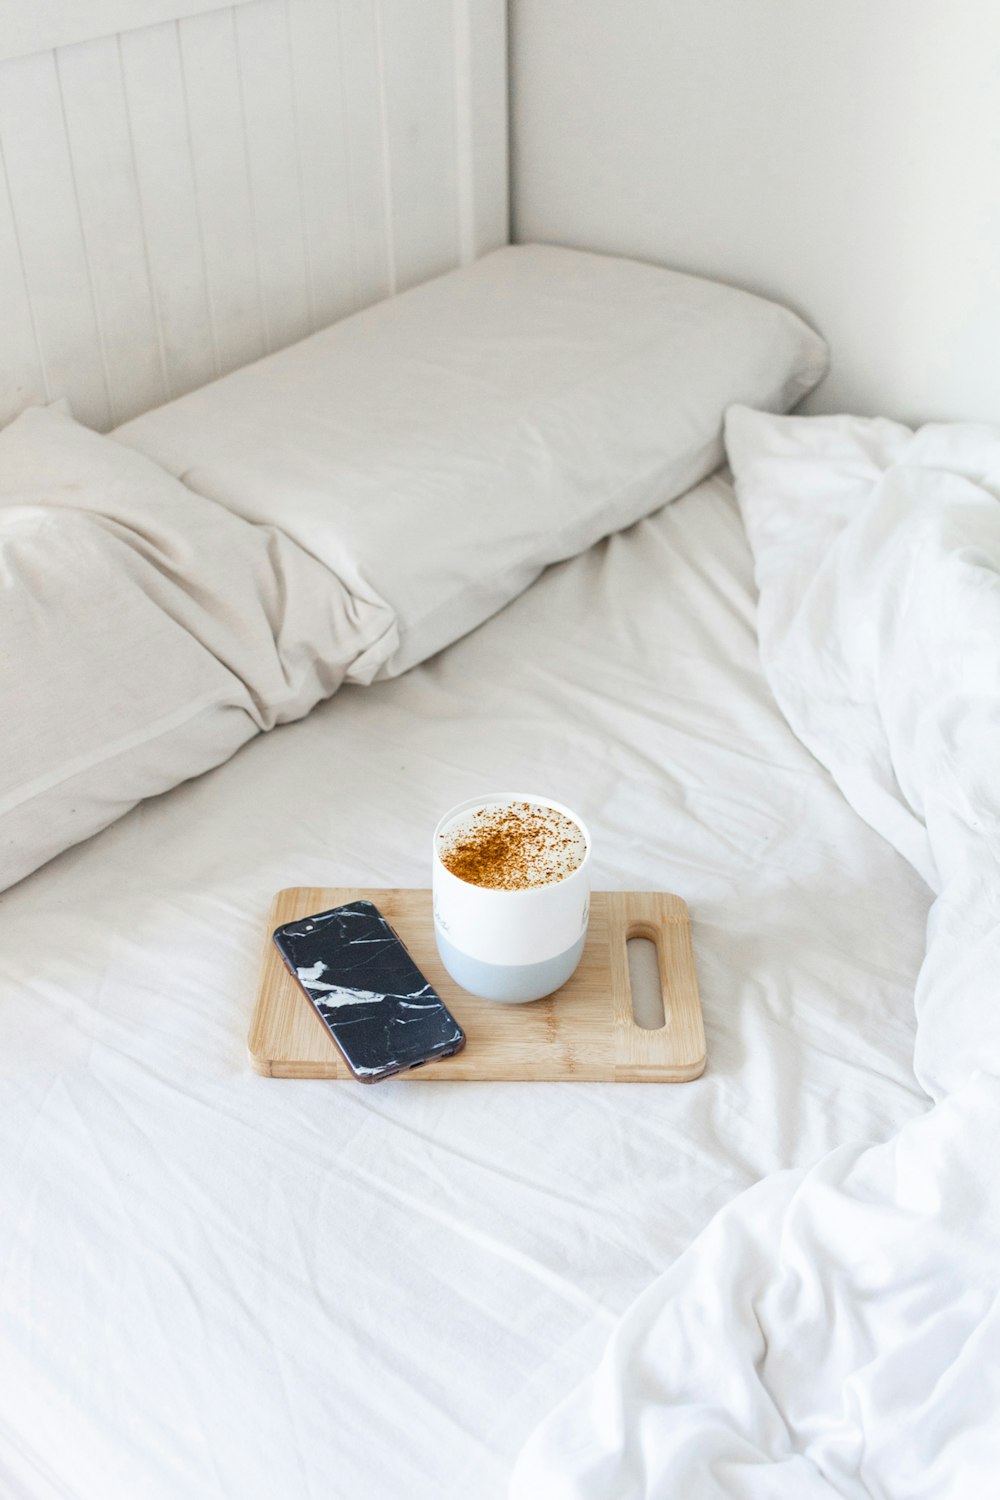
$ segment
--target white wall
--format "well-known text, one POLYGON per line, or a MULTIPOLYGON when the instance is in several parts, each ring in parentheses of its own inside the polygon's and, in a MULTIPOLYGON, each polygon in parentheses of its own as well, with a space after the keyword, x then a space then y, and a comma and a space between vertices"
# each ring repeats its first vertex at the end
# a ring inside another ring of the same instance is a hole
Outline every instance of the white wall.
MULTIPOLYGON (((0 424, 28 404, 68 395, 79 419, 104 430, 385 295, 506 242, 507 212, 505 7, 502 0, 267 0, 207 9, 209 0, 145 0, 128 15, 205 12, 0 61, 0 424)), ((121 0, 0 0, 0 58, 44 37, 37 24, 65 19, 73 38, 90 34, 102 14, 122 18, 121 0)))
POLYGON ((514 238, 546 240, 627 254, 725 279, 786 301, 823 331, 833 344, 833 372, 808 407, 885 413, 906 420, 964 417, 1000 421, 1000 3, 996 0, 511 0, 514 238))

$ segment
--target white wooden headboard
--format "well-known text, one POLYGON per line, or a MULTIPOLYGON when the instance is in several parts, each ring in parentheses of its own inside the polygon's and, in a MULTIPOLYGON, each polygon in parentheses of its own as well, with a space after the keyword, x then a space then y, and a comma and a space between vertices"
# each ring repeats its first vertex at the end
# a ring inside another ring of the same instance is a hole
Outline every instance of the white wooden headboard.
POLYGON ((501 0, 0 0, 0 425, 28 404, 67 395, 79 419, 104 430, 386 295, 507 242, 506 16, 501 0))
POLYGON ((1000 421, 1000 2, 994 0, 523 0, 511 0, 514 238, 539 239, 628 254, 727 280, 790 303, 826 335, 833 351, 832 373, 808 403, 810 409, 882 413, 912 422, 935 417, 1000 421))

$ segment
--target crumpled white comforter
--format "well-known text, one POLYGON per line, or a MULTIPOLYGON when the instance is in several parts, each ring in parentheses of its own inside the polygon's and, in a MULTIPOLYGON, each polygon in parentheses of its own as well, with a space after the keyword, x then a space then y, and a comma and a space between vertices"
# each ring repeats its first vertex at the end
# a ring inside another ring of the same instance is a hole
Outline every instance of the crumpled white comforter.
POLYGON ((910 860, 937 892, 916 997, 915 1068, 929 1107, 886 1143, 847 1142, 809 1169, 777 1173, 732 1202, 622 1319, 596 1372, 540 1427, 521 1456, 512 1484, 515 1500, 813 1500, 890 1500, 986 1500, 1000 1488, 1000 429, 929 425, 915 434, 897 424, 841 418, 773 418, 736 407, 729 415, 726 440, 757 571, 761 655, 772 689, 796 733, 829 768, 855 810, 910 860))

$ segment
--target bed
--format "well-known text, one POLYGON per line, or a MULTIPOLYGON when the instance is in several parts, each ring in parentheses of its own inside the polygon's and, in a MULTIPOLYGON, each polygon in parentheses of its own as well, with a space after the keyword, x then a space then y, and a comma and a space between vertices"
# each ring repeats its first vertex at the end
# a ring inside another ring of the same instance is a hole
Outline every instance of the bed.
MULTIPOLYGON (((934 548, 870 546, 866 515, 905 540, 922 484, 958 528, 944 556, 976 559, 986 544, 997 449, 985 436, 750 412, 743 389, 780 412, 821 372, 817 338, 774 305, 648 268, 519 247, 375 310, 102 439, 40 411, 0 433, 5 515, 28 551, 53 535, 52 507, 72 510, 74 550, 49 562, 72 580, 93 534, 127 549, 146 612, 134 616, 170 666, 60 679, 66 739, 99 732, 105 700, 118 716, 111 756, 89 749, 54 770, 29 738, 26 806, 48 839, 58 793, 63 853, 44 840, 0 900, 4 1189, 0 1199, 0 1486, 25 1497, 342 1495, 346 1500, 569 1497, 859 1494, 859 1461, 833 1472, 828 1406, 868 1348, 822 1310, 858 1307, 829 1280, 821 1242, 803 1264, 794 1204, 833 1201, 871 1143, 894 1143, 921 1126, 953 1178, 955 1162, 933 1133, 962 1094, 974 1029, 953 1045, 957 976, 924 963, 928 911, 946 879, 931 927, 990 971, 989 937, 955 925, 950 871, 969 829, 947 829, 911 742, 935 747, 936 700, 908 701, 905 681, 934 682, 933 616, 915 616, 919 671, 893 635, 951 576, 944 564, 911 587, 905 567, 934 548), (426 885, 432 828, 444 807, 502 786, 531 789, 579 809, 593 832, 597 888, 674 890, 689 903, 708 1043, 705 1076, 680 1086, 301 1082, 256 1077, 245 1047, 267 909, 279 887, 426 885), (142 719, 148 685, 188 689, 210 720, 171 706, 168 725, 201 725, 169 778, 142 719), (821 1340, 782 1408, 768 1402, 769 1357, 786 1379, 799 1336, 821 1340), (480 373, 475 399, 454 398, 456 363, 480 373), (718 465, 724 410, 737 487, 718 465), (353 644, 334 661, 317 620, 353 644), (261 628, 273 655, 243 670, 261 628), (387 369, 393 382, 395 425, 382 422, 387 369), (809 1307, 781 1303, 790 1277, 809 1307)), ((943 660, 986 683, 992 594, 977 581, 968 612, 958 592, 943 660)), ((831 1245, 856 1225, 864 1276, 891 1274, 881 1179, 860 1209, 822 1213, 831 1245)), ((941 785, 965 759, 961 700, 950 695, 941 785)), ((946 806, 988 807, 989 775, 978 769, 946 806)), ((952 1226, 977 1246, 971 1187, 952 1226)), ((962 1317, 977 1316, 990 1277, 977 1271, 962 1317)), ((11 865, 10 798, 0 798, 0 850, 11 865)), ((974 861, 963 910, 990 882, 974 861)), ((127 636, 135 599, 122 593, 116 628, 127 636)))
POLYGON ((901 858, 862 823, 784 722, 762 678, 756 651, 751 560, 729 483, 715 476, 671 506, 557 568, 479 630, 397 680, 343 691, 307 719, 255 740, 228 764, 151 802, 9 891, 1 904, 4 1025, 2 1256, 2 1467, 6 1491, 29 1496, 188 1495, 501 1496, 515 1451, 542 1414, 593 1365, 616 1318, 726 1202, 763 1175, 811 1161, 842 1140, 884 1138, 923 1105, 912 1071, 914 978, 922 953, 928 891, 901 858), (244 1054, 263 924, 272 892, 286 884, 423 884, 435 816, 458 797, 504 784, 549 789, 585 811, 595 836, 597 886, 678 890, 690 903, 709 1048, 706 1077, 683 1087, 400 1084, 377 1089, 256 1078, 244 1054))

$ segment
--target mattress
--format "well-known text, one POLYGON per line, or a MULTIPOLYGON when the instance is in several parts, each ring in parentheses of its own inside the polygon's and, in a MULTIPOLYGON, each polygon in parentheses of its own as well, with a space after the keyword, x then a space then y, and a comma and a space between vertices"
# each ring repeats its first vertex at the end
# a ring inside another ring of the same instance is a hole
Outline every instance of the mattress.
POLYGON ((535 1422, 593 1366, 617 1317, 728 1200, 765 1174, 810 1162, 842 1141, 886 1139, 927 1103, 912 1074, 914 980, 922 957, 929 892, 909 866, 853 813, 827 774, 794 737, 767 690, 756 656, 752 563, 730 487, 718 476, 648 519, 558 567, 474 633, 402 678, 343 691, 308 718, 255 740, 225 766, 141 807, 0 898, 0 1153, 0 1491, 27 1497, 324 1497, 488 1500, 503 1493, 513 1457, 535 1422), (508 787, 548 794, 580 810, 594 834, 596 888, 676 890, 690 905, 709 1051, 705 1077, 686 1086, 283 1082, 252 1075, 244 1051, 264 922, 272 892, 285 885, 426 885, 431 831, 441 811, 466 797, 508 787))

